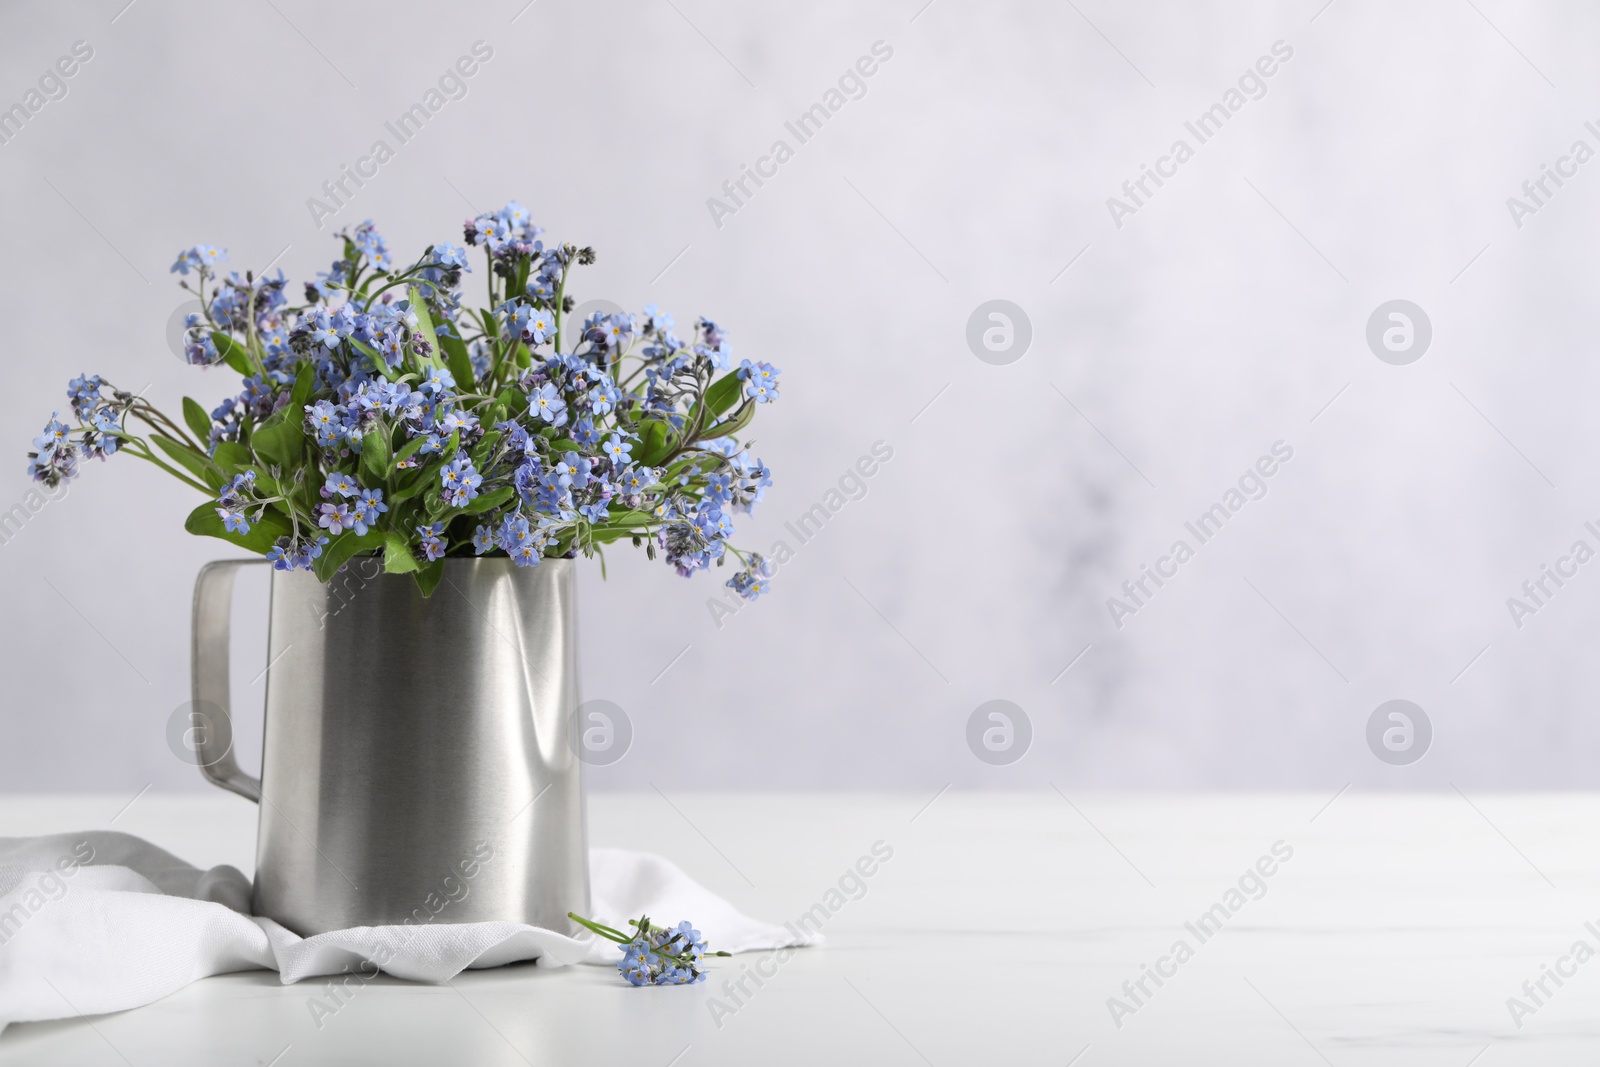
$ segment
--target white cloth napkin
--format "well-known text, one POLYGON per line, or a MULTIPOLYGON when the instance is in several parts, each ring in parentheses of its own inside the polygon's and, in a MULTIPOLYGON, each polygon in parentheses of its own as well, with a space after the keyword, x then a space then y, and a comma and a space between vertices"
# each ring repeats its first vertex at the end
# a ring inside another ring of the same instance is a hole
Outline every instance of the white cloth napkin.
MULTIPOLYGON (((257 968, 277 969, 284 983, 378 966, 393 977, 441 983, 464 970, 535 959, 551 967, 580 962, 612 964, 620 956, 614 943, 593 937, 578 938, 513 922, 360 927, 303 938, 270 919, 249 914, 250 883, 238 869, 225 865, 202 871, 142 839, 117 832, 95 831, 33 838, 0 838, 0 1032, 10 1023, 106 1013, 148 1004, 206 976, 257 968)), ((714 948, 736 952, 787 947, 821 940, 747 917, 661 856, 619 849, 592 849, 590 860, 594 919, 618 929, 643 913, 664 924, 690 919, 714 948)))

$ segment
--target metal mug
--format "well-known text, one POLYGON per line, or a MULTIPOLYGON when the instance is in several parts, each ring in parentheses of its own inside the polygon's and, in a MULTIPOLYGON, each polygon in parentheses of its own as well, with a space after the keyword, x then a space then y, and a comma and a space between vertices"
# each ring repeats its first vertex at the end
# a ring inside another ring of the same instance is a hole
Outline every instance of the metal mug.
POLYGON ((200 571, 194 592, 192 673, 195 753, 207 779, 260 804, 253 910, 304 936, 353 927, 425 922, 513 921, 565 932, 575 930, 566 913, 590 908, 582 763, 573 735, 577 696, 575 562, 560 559, 521 569, 505 558, 446 559, 443 581, 424 599, 411 575, 382 573, 377 557, 359 557, 326 584, 307 571, 272 571, 262 777, 242 772, 233 754, 229 698, 229 617, 235 573, 262 560, 211 562, 200 571))

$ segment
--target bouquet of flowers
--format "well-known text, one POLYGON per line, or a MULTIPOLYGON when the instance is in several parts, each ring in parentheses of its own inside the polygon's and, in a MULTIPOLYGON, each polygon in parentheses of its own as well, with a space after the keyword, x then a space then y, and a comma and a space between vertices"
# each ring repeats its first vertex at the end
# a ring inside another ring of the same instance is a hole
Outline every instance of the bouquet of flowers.
POLYGON ((688 920, 675 927, 663 927, 652 924, 647 915, 629 922, 635 931, 631 935, 570 912, 568 917, 596 934, 618 944, 623 955, 616 965, 623 977, 633 986, 656 985, 689 985, 706 979, 704 956, 729 957, 731 953, 724 951, 709 952, 706 941, 688 920))
POLYGON ((325 581, 356 555, 381 554, 386 572, 414 574, 425 596, 431 594, 451 556, 509 556, 517 566, 537 566, 544 558, 602 555, 605 546, 625 538, 688 576, 734 555, 741 568, 726 584, 749 600, 766 591, 770 569, 763 557, 731 546, 732 512, 749 512, 771 483, 770 473, 740 439, 759 407, 778 398, 778 370, 767 363, 732 362, 731 349, 717 324, 701 317, 687 341, 675 334, 673 318, 651 304, 640 316, 599 312, 573 323, 570 271, 595 261, 593 249, 545 242, 520 204, 466 221, 463 247, 438 243, 401 269, 370 221, 340 233, 343 255, 304 289, 304 304, 293 305, 284 275, 220 274, 226 251, 202 244, 181 253, 173 267, 203 309, 188 318, 184 338, 189 363, 224 364, 244 377, 242 391, 211 410, 185 396, 181 423, 98 376, 79 376, 68 385, 73 426, 54 415, 29 454, 29 474, 51 486, 76 475, 80 460, 126 453, 150 462, 211 497, 188 516, 186 528, 265 555, 278 569, 308 568, 325 581), (464 307, 461 287, 475 250, 482 250, 489 300, 478 310, 464 307))

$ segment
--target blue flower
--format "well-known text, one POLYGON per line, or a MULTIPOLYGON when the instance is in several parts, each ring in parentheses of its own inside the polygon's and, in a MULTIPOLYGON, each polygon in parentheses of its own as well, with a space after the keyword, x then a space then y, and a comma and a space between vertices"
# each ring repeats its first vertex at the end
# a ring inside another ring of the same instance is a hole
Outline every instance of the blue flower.
POLYGON ((322 503, 318 509, 320 513, 318 522, 320 526, 329 530, 330 534, 337 535, 354 526, 356 521, 350 503, 322 503))
POLYGON ((468 412, 452 407, 438 417, 438 427, 442 433, 452 433, 459 431, 464 434, 469 432, 478 425, 477 417, 468 412))
POLYGON ((351 504, 354 521, 353 527, 358 536, 364 536, 368 531, 369 526, 376 524, 379 514, 389 510, 383 499, 382 489, 362 489, 358 499, 351 504))
POLYGON ((250 501, 256 479, 255 471, 245 471, 231 479, 224 487, 218 498, 218 503, 224 507, 233 508, 250 501))
POLYGON ((571 433, 572 439, 582 446, 588 447, 599 443, 602 437, 601 432, 595 427, 592 419, 586 416, 578 419, 574 424, 571 433))
POLYGON ((351 242, 369 261, 373 266, 381 270, 388 270, 393 264, 385 239, 377 232, 371 219, 363 221, 352 229, 343 230, 337 235, 351 242))
POLYGON ((591 461, 575 452, 567 452, 554 464, 552 469, 560 486, 581 489, 588 485, 592 466, 591 461))
POLYGON ((438 396, 455 388, 456 384, 452 374, 445 367, 430 367, 417 389, 438 396))
POLYGON ((556 387, 547 383, 529 395, 530 414, 557 427, 565 425, 567 421, 567 406, 556 387))
POLYGON ((305 324, 313 342, 329 350, 336 348, 340 339, 340 335, 326 309, 320 307, 313 310, 305 324))
POLYGON ((555 330, 555 321, 553 313, 549 309, 534 307, 524 323, 522 332, 524 341, 536 345, 542 344, 553 337, 555 330))
POLYGON ((614 476, 619 491, 627 495, 638 495, 655 483, 658 479, 654 469, 650 467, 640 467, 630 466, 614 476))
POLYGON ((226 531, 240 535, 249 534, 250 524, 242 511, 218 506, 215 511, 222 520, 223 527, 226 531))
POLYGON ((288 535, 280 538, 266 554, 266 558, 277 570, 290 571, 297 569, 311 569, 314 560, 320 557, 323 549, 329 542, 329 537, 319 536, 313 541, 297 541, 288 535))
POLYGON ((625 349, 634 329, 633 316, 626 313, 603 316, 598 314, 590 321, 594 324, 587 329, 587 336, 593 341, 609 349, 614 348, 625 349))
POLYGON ((498 543, 511 557, 515 565, 521 567, 536 566, 541 563, 546 537, 543 529, 534 530, 521 514, 513 514, 505 518, 498 533, 498 543))
POLYGON ((187 275, 191 269, 207 272, 213 267, 226 261, 227 255, 226 250, 208 245, 197 245, 179 253, 176 261, 170 269, 169 273, 174 272, 187 275))
POLYGON ((643 310, 646 321, 645 330, 670 333, 674 325, 674 319, 669 313, 662 311, 656 304, 646 304, 643 310))
POLYGON ((477 487, 481 485, 483 480, 472 464, 465 451, 457 453, 456 458, 441 470, 441 481, 446 501, 453 507, 463 507, 478 495, 477 487))
POLYGON ((656 982, 660 966, 660 957, 650 951, 649 945, 642 936, 622 946, 623 958, 617 965, 624 978, 636 987, 652 984, 656 982))
POLYGON ((606 442, 602 450, 604 455, 613 465, 613 469, 620 469, 626 466, 631 460, 631 451, 632 445, 625 440, 620 433, 614 432, 606 442))
POLYGON ((442 242, 434 247, 432 262, 440 266, 452 266, 471 271, 467 259, 467 254, 465 249, 442 242))
POLYGON ((478 525, 471 540, 475 553, 480 556, 493 550, 495 546, 495 535, 493 529, 487 525, 478 525))
POLYGON ((340 407, 327 400, 322 400, 306 406, 307 416, 307 425, 319 447, 328 448, 336 446, 345 436, 344 421, 344 412, 340 407))
POLYGON ((430 525, 418 526, 416 530, 420 538, 425 559, 430 562, 440 559, 446 554, 447 547, 439 535, 443 532, 446 524, 441 521, 430 525))
POLYGON ((73 410, 80 418, 101 400, 100 389, 103 380, 98 376, 80 376, 69 381, 69 398, 73 410))
POLYGON ((59 412, 55 412, 41 434, 33 440, 34 448, 44 457, 69 444, 69 428, 58 419, 59 412))
POLYGON ((354 476, 335 471, 328 475, 324 488, 324 494, 329 496, 336 495, 344 497, 354 497, 361 493, 362 488, 354 476))
POLYGON ((709 539, 718 540, 724 540, 734 534, 734 528, 731 522, 721 509, 713 506, 703 510, 698 522, 699 529, 703 535, 709 539))
POLYGON ((768 403, 778 398, 778 384, 777 377, 781 372, 770 364, 765 362, 753 363, 749 360, 743 360, 737 372, 738 377, 744 381, 743 394, 759 403, 768 403))
POLYGON ((485 244, 492 252, 497 251, 511 238, 511 228, 504 220, 492 215, 484 215, 470 221, 464 233, 464 238, 469 245, 485 244))
POLYGON ((588 398, 591 409, 596 416, 604 416, 612 411, 622 396, 621 392, 612 381, 609 375, 604 375, 600 381, 589 391, 588 398))

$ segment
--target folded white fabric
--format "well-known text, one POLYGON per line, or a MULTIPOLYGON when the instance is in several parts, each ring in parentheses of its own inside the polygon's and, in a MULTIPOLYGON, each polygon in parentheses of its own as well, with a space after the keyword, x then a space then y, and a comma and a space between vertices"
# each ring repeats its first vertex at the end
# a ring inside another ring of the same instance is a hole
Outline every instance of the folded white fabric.
MULTIPOLYGON (((303 938, 270 919, 249 914, 250 882, 231 865, 200 870, 142 839, 121 833, 96 831, 34 838, 0 838, 0 1032, 10 1023, 97 1014, 146 1005, 206 976, 250 969, 276 969, 284 983, 376 966, 397 978, 440 983, 465 970, 533 959, 551 967, 580 962, 612 964, 619 956, 615 944, 593 937, 578 938, 513 922, 362 927, 303 938)), ((753 920, 688 877, 681 869, 658 855, 616 849, 591 850, 592 918, 617 928, 643 913, 662 923, 690 919, 715 948, 736 952, 814 943, 784 927, 753 920)))

